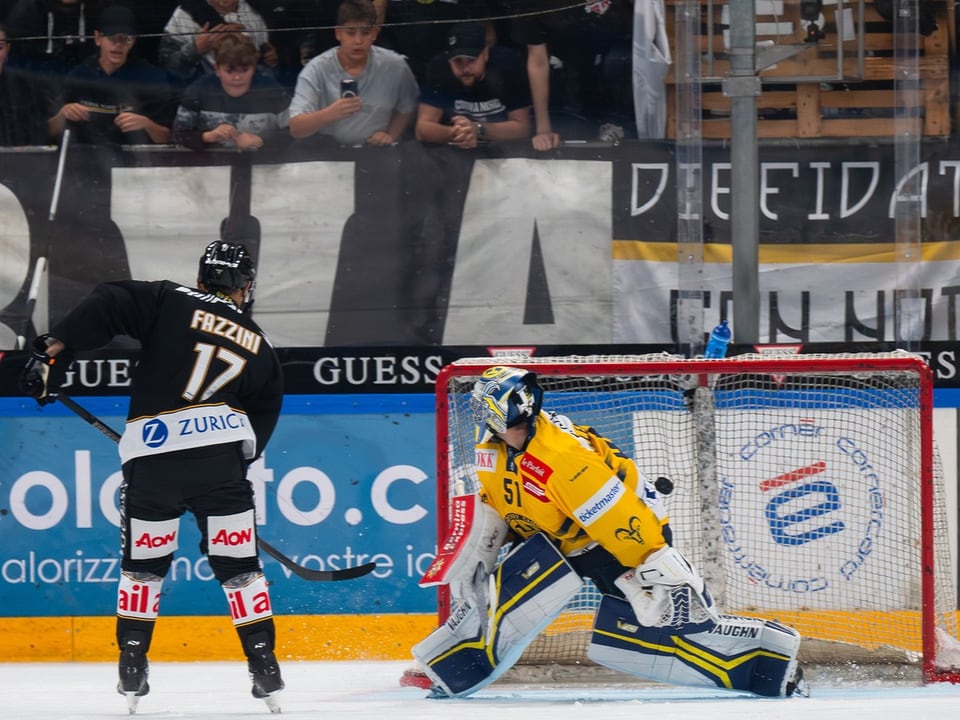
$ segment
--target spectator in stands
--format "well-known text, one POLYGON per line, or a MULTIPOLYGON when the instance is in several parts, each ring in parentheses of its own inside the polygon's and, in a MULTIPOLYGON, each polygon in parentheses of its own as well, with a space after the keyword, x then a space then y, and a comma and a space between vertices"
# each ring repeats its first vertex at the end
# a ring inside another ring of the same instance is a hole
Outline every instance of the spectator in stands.
MULTIPOLYGON (((300 30, 292 38, 296 43, 301 61, 301 67, 321 53, 337 46, 336 29, 340 0, 300 0, 300 20, 297 26, 300 30)), ((372 0, 377 10, 378 25, 384 22, 388 0, 372 0)), ((378 45, 396 49, 383 42, 383 29, 378 34, 378 45)))
POLYGON ((267 24, 262 14, 256 10, 248 0, 182 0, 171 16, 164 29, 165 34, 160 43, 160 63, 183 87, 205 74, 213 74, 214 60, 213 51, 217 38, 226 32, 242 32, 251 38, 261 53, 261 62, 266 68, 275 69, 279 63, 278 53, 270 42, 267 24))
POLYGON ((63 105, 52 121, 55 133, 59 135, 66 126, 71 127, 72 141, 83 143, 143 144, 168 142, 175 106, 174 99, 163 71, 139 58, 130 56, 137 35, 133 12, 120 4, 105 9, 95 25, 94 37, 98 52, 90 56, 68 74, 63 91, 63 105))
POLYGON ((482 141, 503 141, 527 139, 531 133, 529 84, 519 55, 510 49, 497 46, 488 47, 485 26, 480 23, 464 23, 453 26, 448 39, 448 50, 434 57, 427 67, 416 124, 416 139, 429 143, 445 143, 461 149, 475 148, 482 141))
POLYGON ((484 19, 491 15, 490 3, 485 0, 433 0, 426 2, 419 0, 384 0, 387 26, 382 31, 379 43, 398 52, 406 58, 418 82, 422 82, 427 64, 432 57, 444 50, 450 28, 458 22, 484 19))
MULTIPOLYGON (((607 53, 625 37, 629 57, 632 4, 621 0, 589 0, 584 4, 575 4, 560 12, 554 12, 556 5, 550 0, 528 0, 516 9, 528 13, 513 24, 513 41, 526 49, 528 74, 536 124, 532 142, 534 148, 543 151, 558 147, 561 139, 553 126, 551 111, 556 106, 564 108, 569 118, 586 120, 573 132, 585 134, 587 140, 602 135, 602 139, 611 139, 611 135, 623 137, 623 128, 604 127, 600 130, 601 122, 608 110, 603 79, 607 53), (551 101, 551 87, 559 97, 551 101), (551 66, 556 66, 558 72, 552 72, 551 66)), ((613 68, 610 72, 619 75, 619 69, 613 68)))
POLYGON ((417 86, 412 72, 402 57, 395 52, 373 45, 378 33, 378 12, 371 0, 344 0, 339 7, 336 34, 339 46, 323 52, 308 63, 300 73, 291 107, 290 132, 294 138, 301 139, 317 134, 328 135, 341 144, 385 146, 398 142, 409 126, 416 110, 417 86), (342 80, 353 80, 356 91, 342 91, 342 80))
MULTIPOLYGON (((277 54, 277 63, 272 69, 279 83, 292 92, 299 72, 305 63, 301 61, 301 48, 306 41, 316 49, 314 55, 336 45, 334 30, 339 0, 248 0, 263 19, 269 31, 269 43, 277 54)), ((388 0, 374 0, 378 8, 388 0)))
POLYGON ((17 50, 10 63, 18 67, 41 75, 58 92, 68 72, 77 65, 96 48, 89 36, 90 26, 99 13, 100 0, 17 0, 10 10, 7 20, 7 29, 11 39, 17 41, 17 50))
POLYGON ((210 146, 231 147, 244 150, 258 149, 266 143, 272 144, 290 140, 287 129, 290 98, 282 87, 270 75, 257 72, 258 50, 251 39, 239 33, 228 33, 218 40, 214 50, 215 76, 203 76, 188 88, 177 111, 173 129, 173 142, 198 150, 210 146))
MULTIPOLYGON (((153 64, 158 64, 160 40, 165 26, 178 4, 178 0, 120 0, 120 4, 126 5, 132 10, 136 19, 139 36, 133 50, 133 54, 142 58, 153 64)), ((114 2, 114 0, 102 0, 105 1, 114 2)))
POLYGON ((49 144, 51 133, 49 118, 56 112, 53 100, 45 85, 36 78, 21 70, 7 66, 7 60, 11 50, 11 43, 7 38, 6 26, 0 21, 0 146, 24 146, 49 144))

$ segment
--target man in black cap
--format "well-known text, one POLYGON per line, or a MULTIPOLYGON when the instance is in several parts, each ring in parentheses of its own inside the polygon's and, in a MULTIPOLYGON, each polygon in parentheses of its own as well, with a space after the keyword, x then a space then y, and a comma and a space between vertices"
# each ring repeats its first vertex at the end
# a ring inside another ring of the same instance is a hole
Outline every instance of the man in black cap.
POLYGON ((454 26, 449 34, 447 50, 432 59, 426 69, 416 124, 416 138, 424 142, 449 145, 463 149, 475 148, 482 141, 503 141, 528 139, 531 132, 530 110, 531 104, 529 85, 522 60, 515 51, 499 46, 489 46, 485 25, 479 23, 462 23, 454 26))
POLYGON ((456 23, 482 19, 501 14, 501 9, 495 5, 500 0, 379 0, 378 11, 382 6, 381 24, 385 23, 380 32, 377 44, 392 49, 405 57, 418 82, 422 82, 427 65, 435 54, 444 50, 450 28, 456 23))
POLYGON ((68 74, 64 87, 62 107, 52 121, 54 132, 59 135, 65 127, 70 127, 75 142, 100 144, 128 144, 168 143, 176 105, 164 71, 130 54, 137 36, 133 12, 122 5, 113 5, 102 11, 95 25, 94 38, 99 52, 90 56, 68 74))

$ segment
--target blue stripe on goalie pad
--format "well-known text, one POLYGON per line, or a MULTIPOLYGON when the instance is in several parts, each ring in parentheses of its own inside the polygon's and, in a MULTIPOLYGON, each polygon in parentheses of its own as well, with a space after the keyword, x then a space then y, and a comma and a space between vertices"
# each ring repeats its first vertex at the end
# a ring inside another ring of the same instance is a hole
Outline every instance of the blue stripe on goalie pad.
POLYGON ((458 606, 447 622, 414 648, 414 655, 424 666, 425 672, 446 695, 461 697, 470 694, 494 681, 515 663, 529 644, 560 612, 581 587, 582 581, 552 544, 542 534, 537 534, 512 550, 495 571, 496 599, 489 609, 466 605, 458 606))
POLYGON ((787 678, 793 675, 800 638, 795 631, 780 624, 755 618, 724 615, 718 624, 708 631, 678 634, 676 630, 641 626, 627 601, 604 595, 597 611, 588 656, 594 662, 630 674, 661 682, 678 685, 713 686, 734 690, 744 690, 763 696, 784 696, 787 678))

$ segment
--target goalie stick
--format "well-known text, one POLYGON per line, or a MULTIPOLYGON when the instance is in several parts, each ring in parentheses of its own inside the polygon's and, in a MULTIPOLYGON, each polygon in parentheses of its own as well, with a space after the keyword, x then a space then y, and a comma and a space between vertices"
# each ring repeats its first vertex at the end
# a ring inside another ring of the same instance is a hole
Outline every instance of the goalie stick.
MULTIPOLYGON (((371 562, 358 566, 332 570, 315 570, 299 564, 285 555, 261 537, 258 532, 257 539, 259 547, 298 577, 310 581, 339 581, 353 579, 364 576, 376 569, 376 563, 371 562)), ((63 392, 49 394, 51 398, 55 398, 86 422, 115 442, 119 442, 121 435, 104 423, 84 407, 63 392)))

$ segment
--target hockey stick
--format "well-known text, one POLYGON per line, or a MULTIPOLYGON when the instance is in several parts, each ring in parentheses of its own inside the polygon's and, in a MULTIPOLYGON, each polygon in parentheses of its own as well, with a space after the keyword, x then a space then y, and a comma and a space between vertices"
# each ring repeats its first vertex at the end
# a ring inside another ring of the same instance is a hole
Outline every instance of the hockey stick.
POLYGON ((89 424, 96 428, 102 433, 115 442, 119 442, 121 438, 120 434, 102 422, 85 408, 76 402, 71 397, 61 392, 56 393, 50 393, 50 396, 55 398, 89 424))
POLYGON ((258 543, 261 549, 302 579, 312 581, 336 581, 347 580, 362 577, 376 569, 376 563, 372 562, 357 566, 333 570, 314 570, 298 564, 286 556, 258 535, 258 543))
POLYGON ((30 334, 30 329, 33 328, 37 334, 44 332, 45 328, 39 329, 33 319, 41 290, 41 285, 47 272, 47 259, 43 257, 38 257, 35 263, 27 298, 21 334, 17 336, 17 349, 25 349, 27 340, 30 334))
MULTIPOLYGON (((257 533, 257 541, 260 548, 299 578, 310 581, 338 581, 359 578, 372 572, 378 566, 372 562, 353 567, 331 570, 315 570, 296 563, 293 559, 286 556, 265 540, 257 533)), ((86 422, 115 442, 119 442, 121 435, 63 392, 51 395, 86 422)))
POLYGON ((70 137, 70 129, 68 128, 63 131, 59 154, 58 164, 53 192, 48 216, 48 220, 52 222, 56 217, 61 190, 61 184, 64 172, 66 156, 70 137))

